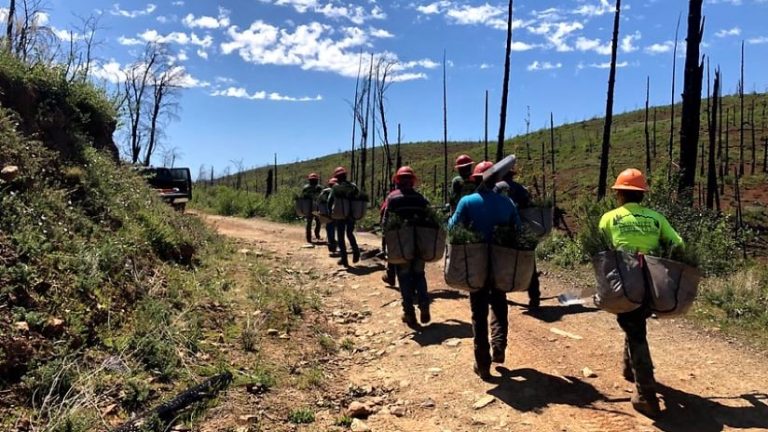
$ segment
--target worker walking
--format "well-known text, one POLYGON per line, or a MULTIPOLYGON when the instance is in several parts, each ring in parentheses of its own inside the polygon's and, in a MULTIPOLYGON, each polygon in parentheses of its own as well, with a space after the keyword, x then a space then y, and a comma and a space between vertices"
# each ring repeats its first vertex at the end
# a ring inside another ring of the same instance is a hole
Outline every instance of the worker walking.
MULTIPOLYGON (((627 169, 620 174, 612 188, 615 192, 619 207, 603 215, 599 223, 599 229, 614 249, 631 253, 650 254, 658 254, 662 241, 679 247, 683 246, 683 240, 671 226, 666 218, 659 213, 642 206, 644 195, 648 190, 648 184, 642 172, 636 169, 627 169)), ((652 314, 649 301, 650 290, 646 282, 646 298, 642 305, 634 311, 618 314, 617 319, 619 325, 625 333, 624 366, 623 374, 626 380, 636 383, 636 391, 632 398, 632 404, 635 410, 650 417, 658 415, 660 410, 652 361, 647 340, 647 328, 646 321, 652 314)))
MULTIPOLYGON (((314 204, 323 189, 319 184, 319 175, 316 173, 312 173, 307 176, 308 182, 302 189, 302 197, 311 199, 314 204)), ((312 230, 313 221, 315 222, 314 231, 314 238, 319 241, 320 237, 321 223, 318 217, 310 212, 306 217, 306 238, 307 244, 312 245, 312 230)))
POLYGON ((474 192, 476 188, 476 185, 471 178, 473 171, 474 160, 466 154, 462 154, 456 159, 454 168, 457 170, 459 175, 458 175, 452 179, 449 200, 451 212, 454 212, 461 198, 474 192))
MULTIPOLYGON (((401 293, 403 313, 402 321, 412 328, 418 326, 414 306, 414 294, 416 297, 420 313, 419 319, 422 324, 428 323, 431 319, 427 283, 425 272, 425 262, 419 258, 415 258, 406 263, 396 265, 396 271, 401 293)), ((414 171, 411 167, 406 166, 399 168, 394 178, 396 189, 388 195, 382 221, 382 226, 386 227, 388 219, 396 214, 406 224, 415 220, 425 218, 429 203, 425 197, 414 189, 417 182, 417 178, 414 171)))
MULTIPOLYGON (((340 256, 338 264, 345 267, 349 267, 345 237, 349 242, 352 249, 353 259, 353 263, 359 262, 360 258, 360 250, 358 246, 354 232, 355 228, 355 221, 350 213, 343 219, 335 221, 337 238, 336 239, 340 256)), ((347 172, 345 168, 341 167, 337 167, 334 172, 333 177, 337 179, 337 184, 333 186, 329 198, 329 208, 333 209, 335 204, 335 200, 340 199, 352 200, 358 197, 360 192, 357 186, 353 183, 347 180, 347 172)))
MULTIPOLYGON (((330 214, 328 202, 332 188, 337 182, 336 178, 332 177, 328 182, 327 186, 319 195, 317 200, 319 208, 323 209, 328 214, 323 214, 330 219, 330 214)), ((327 246, 330 254, 335 254, 337 249, 336 236, 336 227, 335 223, 332 219, 326 223, 326 228, 327 246)))
MULTIPOLYGON (((519 216, 512 200, 493 191, 500 174, 509 170, 510 158, 506 158, 495 165, 482 163, 475 167, 473 177, 483 179, 476 192, 461 199, 449 222, 449 229, 457 225, 462 225, 480 233, 486 243, 491 243, 495 227, 513 224, 517 227, 521 227, 519 216)), ((474 338, 474 353, 475 359, 474 370, 484 381, 491 378, 490 370, 491 362, 504 363, 508 332, 508 307, 505 293, 496 289, 490 273, 483 288, 470 294, 470 300, 474 338), (491 311, 491 333, 489 344, 488 325, 489 307, 491 311)))
MULTIPOLYGON (((516 157, 509 171, 503 174, 502 180, 495 185, 494 191, 507 196, 516 204, 518 211, 527 208, 531 206, 531 199, 530 194, 526 188, 514 180, 517 173, 516 164, 516 157)), ((528 289, 529 305, 529 310, 535 310, 540 307, 541 295, 538 269, 534 267, 533 275, 528 289)))

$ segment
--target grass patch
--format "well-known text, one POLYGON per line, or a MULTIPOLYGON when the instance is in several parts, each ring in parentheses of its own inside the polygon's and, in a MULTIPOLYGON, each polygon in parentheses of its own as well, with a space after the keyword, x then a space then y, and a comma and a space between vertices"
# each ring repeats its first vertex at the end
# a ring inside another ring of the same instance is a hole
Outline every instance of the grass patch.
POLYGON ((291 411, 288 416, 288 420, 292 423, 297 424, 312 424, 315 420, 315 415, 313 411, 307 408, 304 408, 291 411))

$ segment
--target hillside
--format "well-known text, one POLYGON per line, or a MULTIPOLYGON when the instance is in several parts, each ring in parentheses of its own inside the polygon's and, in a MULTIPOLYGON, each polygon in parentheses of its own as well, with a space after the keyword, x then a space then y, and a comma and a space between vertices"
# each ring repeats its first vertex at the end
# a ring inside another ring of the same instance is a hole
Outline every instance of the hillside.
MULTIPOLYGON (((556 174, 554 178, 560 204, 567 209, 579 198, 592 194, 596 189, 602 138, 603 118, 595 118, 554 128, 556 174)), ((752 134, 748 123, 744 136, 746 177, 742 180, 747 213, 759 211, 758 207, 768 205, 768 194, 762 191, 765 178, 765 141, 768 137, 768 93, 745 96, 745 122, 749 121, 751 105, 755 106, 756 175, 751 175, 751 156, 752 134)), ((615 116, 614 121, 609 175, 613 176, 627 166, 645 167, 644 109, 615 116)), ((552 188, 552 163, 550 159, 550 130, 543 129, 508 140, 505 144, 506 153, 518 155, 523 182, 533 186, 535 177, 540 187, 542 183, 542 147, 545 147, 545 162, 548 190, 552 188)), ((403 162, 414 167, 421 176, 422 190, 435 197, 434 190, 442 184, 443 151, 441 142, 422 142, 402 145, 403 162), (433 178, 436 170, 437 181, 433 178)), ((295 163, 278 165, 278 186, 290 188, 299 186, 307 173, 315 171, 325 178, 338 165, 350 166, 350 151, 295 163)), ((656 150, 652 168, 656 170, 666 167, 671 114, 669 105, 651 108, 649 130, 651 142, 656 142, 656 150), (653 131, 654 111, 657 119, 655 135, 653 131)), ((723 113, 731 112, 728 130, 728 151, 725 146, 725 133, 723 140, 723 160, 727 150, 730 161, 730 173, 738 165, 739 149, 739 123, 740 115, 738 96, 724 97, 723 113)), ((458 154, 467 153, 477 161, 482 160, 484 144, 476 142, 450 142, 449 147, 450 163, 458 154)), ((243 188, 253 191, 264 191, 268 167, 245 172, 241 180, 243 188)), ((384 160, 383 147, 376 147, 376 184, 380 183, 380 175, 384 160)), ((728 207, 733 198, 732 174, 725 177, 726 186, 724 206, 728 207)), ((702 143, 708 140, 706 112, 702 112, 702 143)), ((679 134, 675 132, 673 150, 674 156, 678 152, 679 134)), ((679 128, 681 107, 677 104, 675 126, 679 128)), ((235 175, 217 180, 221 182, 235 184, 235 175)), ((494 157, 496 145, 490 144, 489 154, 494 157)), ((706 110, 706 100, 701 110, 706 110)), ((696 182, 703 182, 701 175, 696 182)))

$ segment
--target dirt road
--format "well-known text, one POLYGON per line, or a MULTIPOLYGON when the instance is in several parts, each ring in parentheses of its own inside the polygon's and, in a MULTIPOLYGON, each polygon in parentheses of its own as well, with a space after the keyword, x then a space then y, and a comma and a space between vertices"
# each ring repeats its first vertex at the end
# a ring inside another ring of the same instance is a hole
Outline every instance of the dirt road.
MULTIPOLYGON (((340 329, 366 354, 347 371, 347 383, 391 389, 383 410, 364 421, 372 431, 655 431, 675 431, 768 430, 768 365, 764 353, 754 353, 679 320, 649 320, 649 336, 664 412, 660 419, 653 421, 633 412, 629 401, 633 387, 621 378, 622 334, 612 315, 588 307, 560 307, 553 297, 570 287, 565 283, 549 277, 542 278, 544 300, 540 312, 532 314, 523 306, 527 300, 525 294, 510 294, 510 333, 506 364, 494 370, 495 382, 486 384, 472 373, 472 336, 468 298, 464 294, 446 287, 442 279, 442 263, 428 266, 429 289, 433 298, 432 323, 416 333, 400 323, 399 293, 380 282, 382 264, 369 259, 347 272, 333 273, 337 266, 324 247, 303 250, 303 228, 258 220, 206 217, 222 234, 245 241, 260 241, 258 247, 282 256, 286 254, 329 275, 327 283, 337 285, 323 306, 330 314, 342 310, 370 311, 370 316, 360 322, 344 324, 339 320, 340 329), (583 368, 589 368, 597 376, 587 377, 583 368), (475 409, 475 405, 490 401, 489 405, 475 409)), ((330 417, 298 430, 328 430, 335 417, 330 417)), ((381 244, 373 235, 359 234, 360 244, 370 249, 381 244)))

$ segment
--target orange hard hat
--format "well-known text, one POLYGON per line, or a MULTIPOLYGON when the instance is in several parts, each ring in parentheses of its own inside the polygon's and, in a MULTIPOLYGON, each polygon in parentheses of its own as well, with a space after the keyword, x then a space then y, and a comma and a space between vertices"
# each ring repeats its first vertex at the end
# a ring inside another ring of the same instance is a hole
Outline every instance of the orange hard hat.
POLYGON ((319 176, 318 174, 313 172, 314 173, 310 173, 307 178, 309 179, 307 180, 319 180, 319 176))
POLYGON ((337 177, 341 175, 346 175, 347 173, 346 169, 345 168, 340 166, 335 169, 333 173, 333 177, 337 177))
POLYGON ((338 180, 334 177, 333 177, 329 179, 328 184, 328 185, 332 186, 337 184, 338 182, 338 180))
POLYGON ((475 166, 472 176, 475 177, 481 177, 485 171, 486 171, 495 165, 492 162, 488 161, 484 161, 479 163, 475 166))
POLYGON ((645 175, 638 169, 631 168, 625 170, 619 174, 614 185, 613 184, 612 189, 617 190, 648 191, 648 184, 645 175))
POLYGON ((475 162, 473 160, 469 155, 463 154, 456 159, 455 164, 455 169, 458 169, 463 167, 470 166, 475 162))
POLYGON ((414 170, 409 166, 404 166, 399 168, 393 179, 394 183, 399 183, 400 178, 408 177, 412 178, 415 182, 417 179, 414 170))

